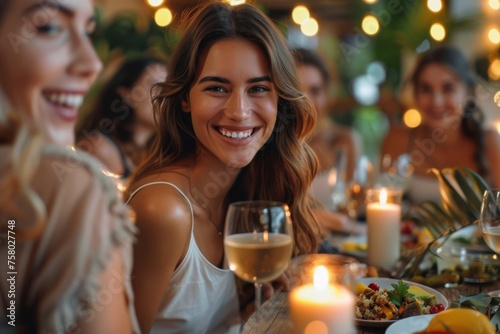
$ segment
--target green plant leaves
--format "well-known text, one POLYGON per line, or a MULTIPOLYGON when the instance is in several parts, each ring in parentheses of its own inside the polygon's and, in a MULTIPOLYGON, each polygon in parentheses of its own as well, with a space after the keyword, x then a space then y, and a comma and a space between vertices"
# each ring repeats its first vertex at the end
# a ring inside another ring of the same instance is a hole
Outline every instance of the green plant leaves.
POLYGON ((402 277, 407 277, 414 274, 425 257, 425 254, 431 249, 430 245, 440 238, 462 228, 475 223, 479 219, 483 194, 485 190, 489 188, 488 184, 480 175, 466 167, 453 167, 455 168, 435 169, 428 170, 437 177, 439 184, 439 188, 441 199, 441 203, 426 201, 414 205, 410 210, 409 216, 418 220, 420 224, 427 228, 431 234, 434 240, 425 247, 422 247, 414 252, 411 256, 405 259, 402 266, 402 277))

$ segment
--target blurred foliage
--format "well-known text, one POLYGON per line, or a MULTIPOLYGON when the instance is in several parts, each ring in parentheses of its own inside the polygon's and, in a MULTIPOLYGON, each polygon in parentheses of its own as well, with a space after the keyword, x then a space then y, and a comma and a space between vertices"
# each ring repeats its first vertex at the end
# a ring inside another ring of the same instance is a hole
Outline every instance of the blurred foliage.
POLYGON ((481 23, 482 16, 478 14, 473 14, 458 20, 451 17, 446 7, 436 14, 427 9, 426 1, 409 0, 405 1, 387 0, 380 0, 371 6, 361 1, 353 2, 355 27, 352 35, 344 39, 342 51, 344 55, 342 67, 343 71, 342 75, 345 80, 364 73, 367 65, 374 60, 382 61, 386 65, 387 77, 386 84, 390 85, 394 90, 398 89, 403 78, 401 72, 402 66, 401 62, 404 50, 409 50, 416 53, 422 52, 439 43, 445 43, 459 30, 470 29, 481 23), (374 36, 369 36, 362 32, 361 23, 364 16, 369 13, 377 17, 380 23, 380 32, 374 36), (446 28, 446 39, 442 42, 436 42, 431 38, 429 30, 430 26, 438 21, 446 28))
POLYGON ((132 58, 146 53, 166 58, 170 55, 179 38, 179 34, 168 26, 163 28, 158 26, 152 18, 147 19, 141 18, 136 13, 130 12, 125 12, 105 21, 101 10, 97 9, 97 26, 93 36, 94 44, 98 54, 105 65, 117 58, 132 58))
POLYGON ((421 263, 424 259, 426 254, 431 251, 434 244, 440 240, 445 240, 452 233, 473 224, 477 224, 480 215, 482 198, 485 191, 489 186, 485 180, 476 172, 466 167, 456 167, 452 168, 445 168, 441 170, 435 169, 430 170, 437 178, 439 185, 439 190, 441 199, 440 203, 429 201, 423 201, 412 206, 408 217, 415 219, 424 227, 429 231, 433 239, 431 242, 416 249, 409 256, 404 259, 401 269, 401 277, 413 277, 418 271, 421 263))

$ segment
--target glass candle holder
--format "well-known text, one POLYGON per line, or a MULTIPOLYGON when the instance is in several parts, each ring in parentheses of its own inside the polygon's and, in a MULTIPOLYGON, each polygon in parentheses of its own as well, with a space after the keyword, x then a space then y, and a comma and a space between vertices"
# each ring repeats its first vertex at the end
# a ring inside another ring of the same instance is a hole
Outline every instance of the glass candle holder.
POLYGON ((300 256, 292 260, 289 273, 292 289, 289 295, 288 299, 292 329, 292 333, 297 334, 310 333, 325 334, 329 333, 350 334, 355 332, 355 297, 352 290, 356 278, 363 274, 365 266, 359 263, 353 258, 338 255, 326 254, 315 254, 304 256, 300 256))
POLYGON ((367 260, 368 264, 385 268, 387 269, 394 268, 400 256, 400 234, 401 212, 402 190, 390 188, 377 188, 367 190, 366 203, 367 235, 368 233, 367 244, 367 260))

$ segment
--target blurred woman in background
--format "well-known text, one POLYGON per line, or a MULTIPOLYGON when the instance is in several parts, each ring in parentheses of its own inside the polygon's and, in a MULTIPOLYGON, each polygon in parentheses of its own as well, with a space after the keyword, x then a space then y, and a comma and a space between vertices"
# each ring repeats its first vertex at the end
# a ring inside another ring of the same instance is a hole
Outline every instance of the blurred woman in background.
POLYGON ((308 142, 319 160, 319 171, 310 187, 311 194, 328 210, 316 210, 317 219, 325 229, 325 232, 353 232, 354 225, 347 214, 339 212, 339 206, 347 206, 348 187, 353 179, 357 161, 361 154, 360 141, 353 130, 334 123, 330 117, 328 110, 328 94, 330 82, 330 76, 324 61, 313 51, 305 49, 294 49, 293 53, 296 63, 298 77, 305 95, 313 102, 317 116, 317 121, 312 135, 308 142), (337 194, 338 199, 344 203, 338 203, 333 200, 335 188, 342 192, 337 194))
POLYGON ((500 187, 500 136, 497 131, 483 129, 484 117, 476 101, 475 90, 475 77, 464 54, 455 47, 442 46, 431 50, 420 58, 411 77, 413 88, 415 104, 422 117, 422 124, 416 128, 391 128, 383 142, 381 155, 388 155, 394 160, 402 154, 409 154, 414 171, 409 184, 408 196, 414 202, 429 200, 440 201, 437 178, 427 172, 431 168, 443 169, 447 167, 464 166, 476 171, 486 179, 492 187, 500 187))
POLYGON ((140 163, 145 154, 148 142, 154 134, 154 119, 151 101, 151 89, 154 84, 165 80, 167 74, 165 62, 158 58, 149 56, 126 60, 118 70, 104 86, 98 96, 90 111, 80 123, 77 129, 77 147, 97 157, 108 171, 125 179, 130 176, 135 167, 140 163))

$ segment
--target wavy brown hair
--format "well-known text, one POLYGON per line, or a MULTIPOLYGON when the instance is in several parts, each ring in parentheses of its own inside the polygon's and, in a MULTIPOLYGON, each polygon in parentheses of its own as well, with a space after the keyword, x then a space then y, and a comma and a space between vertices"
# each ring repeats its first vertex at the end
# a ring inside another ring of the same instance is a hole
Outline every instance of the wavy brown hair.
POLYGON ((483 113, 475 101, 475 92, 476 80, 473 72, 466 57, 458 48, 451 46, 443 46, 432 49, 421 57, 418 62, 411 78, 415 95, 421 72, 429 65, 432 64, 438 64, 444 66, 453 72, 464 84, 468 90, 469 98, 463 106, 463 116, 461 120, 460 129, 463 135, 473 141, 477 147, 474 153, 474 159, 478 167, 477 171, 483 177, 488 178, 489 174, 489 169, 485 153, 485 134, 483 128, 484 117, 483 113))
POLYGON ((272 80, 278 94, 278 116, 272 136, 257 154, 249 165, 243 168, 226 196, 225 207, 231 202, 243 200, 272 200, 284 202, 289 205, 294 223, 295 254, 315 252, 318 244, 318 228, 311 211, 311 200, 308 194, 308 189, 317 171, 316 159, 306 141, 314 126, 316 117, 313 107, 300 91, 294 65, 294 61, 284 37, 268 17, 253 5, 245 4, 234 6, 221 2, 209 1, 184 17, 184 34, 170 58, 169 75, 166 81, 155 86, 153 103, 157 128, 157 134, 147 159, 138 169, 133 177, 132 182, 159 171, 166 166, 197 152, 197 141, 189 114, 182 111, 181 102, 188 99, 188 94, 199 73, 201 56, 205 50, 220 40, 242 38, 259 46, 268 60, 272 80))

